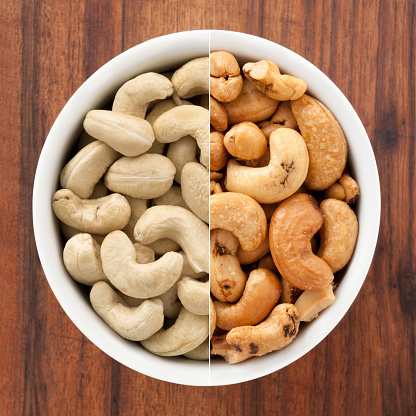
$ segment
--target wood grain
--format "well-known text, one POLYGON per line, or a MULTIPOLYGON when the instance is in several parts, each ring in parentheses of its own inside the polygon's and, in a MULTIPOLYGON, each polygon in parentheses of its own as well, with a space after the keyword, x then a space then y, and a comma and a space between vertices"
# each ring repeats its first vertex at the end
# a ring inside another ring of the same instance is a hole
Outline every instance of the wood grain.
POLYGON ((365 2, 342 0, 291 1, 245 0, 227 2, 200 0, 173 1, 57 0, 3 0, 0 4, 0 43, 2 47, 0 62, 1 143, 0 160, 0 288, 2 295, 0 303, 0 398, 2 415, 150 415, 239 414, 243 415, 276 414, 305 415, 412 415, 416 406, 416 319, 415 176, 416 87, 415 54, 415 0, 377 0, 365 2), (362 120, 372 143, 378 164, 382 191, 382 216, 378 246, 367 280, 351 309, 331 334, 311 352, 286 368, 261 379, 232 386, 199 388, 175 385, 151 379, 122 366, 104 354, 82 335, 67 317, 49 288, 37 256, 31 217, 32 186, 38 157, 48 132, 65 103, 86 78, 112 57, 145 40, 168 33, 192 29, 227 29, 258 35, 292 49, 315 64, 335 82, 351 102, 362 120))

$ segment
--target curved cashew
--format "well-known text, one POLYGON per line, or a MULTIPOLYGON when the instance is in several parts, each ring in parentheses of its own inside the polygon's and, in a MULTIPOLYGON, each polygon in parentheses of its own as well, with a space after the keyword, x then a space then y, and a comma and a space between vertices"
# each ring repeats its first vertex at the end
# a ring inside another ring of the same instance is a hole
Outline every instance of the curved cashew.
POLYGON ((293 114, 297 121, 301 133, 307 145, 309 157, 309 168, 305 183, 306 187, 311 190, 322 190, 326 189, 340 178, 345 168, 348 152, 347 143, 340 125, 330 111, 319 101, 305 94, 300 98, 291 102, 291 106, 293 114))
POLYGON ((209 339, 212 339, 212 337, 216 327, 216 314, 214 305, 211 297, 210 296, 209 303, 209 339))
POLYGON ((316 201, 310 194, 295 194, 281 203, 277 208, 271 220, 269 229, 270 239, 270 249, 274 262, 283 278, 296 287, 303 290, 316 290, 327 286, 333 279, 333 274, 327 263, 322 259, 313 254, 310 241, 313 236, 321 227, 324 221, 323 213, 318 207, 316 201))
POLYGON ((100 246, 89 233, 81 233, 75 235, 66 242, 63 252, 63 259, 65 267, 73 279, 85 285, 91 286, 98 281, 108 281, 108 280, 103 271, 100 253, 100 246))
POLYGON ((324 215, 324 222, 320 231, 320 247, 317 255, 323 259, 329 266, 333 273, 343 268, 349 262, 354 250, 358 234, 358 223, 356 215, 346 202, 335 199, 327 199, 321 202, 320 207, 324 215))
POLYGON ((211 230, 210 247, 211 252, 210 263, 210 286, 212 294, 219 300, 223 302, 236 302, 241 296, 244 290, 247 279, 246 273, 242 270, 238 259, 236 253, 239 246, 239 240, 229 231, 219 229, 211 230))
POLYGON ((116 193, 100 198, 94 200, 82 199, 78 197, 71 191, 67 189, 60 189, 54 195, 52 201, 52 207, 55 214, 62 222, 80 231, 93 234, 107 234, 112 231, 124 228, 128 223, 131 213, 130 205, 124 196, 116 193))
POLYGON ((81 198, 90 198, 96 185, 105 172, 121 155, 106 144, 100 141, 94 141, 79 151, 65 166, 62 170, 60 176, 60 183, 62 188, 69 189, 81 198))
POLYGON ((157 198, 153 199, 153 205, 170 205, 179 206, 186 209, 189 209, 182 195, 182 191, 180 187, 176 185, 172 185, 172 186, 166 193, 161 196, 157 198))
POLYGON ((262 208, 254 199, 242 193, 228 192, 216 194, 210 196, 210 229, 220 228, 227 230, 233 233, 239 240, 241 246, 244 250, 251 251, 256 249, 261 246, 265 239, 267 231, 267 222, 265 214, 262 208))
POLYGON ((214 302, 216 313, 216 325, 220 328, 226 330, 245 325, 255 325, 262 321, 270 312, 277 303, 281 294, 282 289, 280 281, 274 273, 267 269, 256 269, 251 272, 248 278, 243 294, 237 303, 233 304, 225 303, 218 301, 214 302))
POLYGON ((210 133, 210 171, 216 171, 220 170, 226 165, 229 158, 229 155, 224 145, 224 134, 218 131, 214 131, 210 133))
POLYGON ((160 99, 164 99, 173 94, 174 90, 172 83, 167 77, 153 72, 149 72, 138 76, 133 79, 126 82, 117 92, 113 102, 112 111, 129 114, 137 117, 144 118, 150 102, 160 99))
POLYGON ((255 262, 259 260, 267 254, 270 250, 269 242, 269 238, 268 233, 262 245, 258 248, 256 250, 250 251, 243 250, 241 247, 238 247, 237 254, 238 259, 241 265, 247 265, 255 262))
POLYGON ((160 295, 167 291, 179 278, 182 268, 183 261, 181 256, 177 253, 172 252, 166 254, 161 258, 153 263, 145 264, 138 264, 136 260, 136 252, 133 244, 127 236, 121 231, 115 231, 106 236, 101 246, 101 256, 104 273, 115 287, 127 295, 139 298, 148 298, 160 295))
POLYGON ((188 276, 183 276, 177 283, 177 291, 178 297, 185 308, 189 311, 197 315, 209 315, 209 300, 210 296, 209 291, 209 281, 202 282, 188 276))
POLYGON ((227 114, 223 106, 216 100, 213 97, 209 96, 210 123, 215 130, 220 131, 225 131, 228 126, 228 119, 227 114))
POLYGON ((162 238, 168 238, 176 242, 181 246, 187 257, 191 266, 195 272, 209 271, 209 252, 208 243, 209 234, 208 226, 193 213, 183 208, 174 206, 155 206, 148 209, 137 222, 134 233, 136 240, 143 244, 148 245, 162 238))
POLYGON ((174 72, 171 80, 176 94, 181 98, 190 98, 197 95, 206 94, 209 92, 209 81, 208 77, 209 65, 209 57, 200 57, 192 60, 186 63, 174 72))
POLYGON ((209 173, 207 169, 199 163, 189 162, 182 168, 181 180, 182 196, 187 205, 195 215, 208 224, 209 221, 209 173))
POLYGON ((309 161, 307 148, 301 135, 292 129, 281 128, 271 133, 270 140, 270 162, 266 167, 260 168, 256 168, 246 167, 231 159, 227 165, 226 187, 229 191, 238 192, 243 192, 261 203, 268 204, 281 201, 293 194, 301 186, 305 179, 308 172, 308 167, 309 161))
POLYGON ((162 329, 148 339, 141 342, 142 346, 155 354, 163 356, 174 356, 184 354, 194 349, 199 345, 204 342, 208 335, 209 325, 207 316, 193 314, 182 307, 178 317, 173 325, 168 330, 162 329))
POLYGON ((178 140, 187 135, 194 137, 201 151, 201 163, 207 167, 209 163, 209 111, 203 107, 197 106, 178 106, 167 111, 157 118, 153 125, 155 136, 158 141, 164 143, 170 143, 178 140))
POLYGON ((278 67, 273 61, 262 60, 255 63, 246 63, 243 67, 244 76, 260 91, 264 93, 271 98, 279 101, 294 100, 302 96, 305 92, 307 88, 306 82, 298 78, 288 75, 282 75, 278 67))
POLYGON ((177 141, 169 144, 168 150, 166 156, 171 160, 175 167, 176 171, 174 178, 177 183, 181 184, 181 176, 183 167, 188 163, 193 162, 197 162, 196 155, 197 148, 197 144, 194 138, 188 135, 181 138, 177 141))
POLYGON ((134 341, 140 341, 148 338, 161 329, 164 321, 163 308, 162 302, 157 300, 146 300, 137 307, 129 307, 115 291, 105 282, 96 282, 90 292, 90 300, 94 309, 101 318, 116 332, 124 338, 134 341))
POLYGON ((106 143, 115 150, 126 156, 137 156, 144 153, 150 149, 155 139, 152 127, 146 120, 127 114, 104 110, 92 110, 86 114, 84 121, 84 128, 90 135, 106 143))
MULTIPOLYGON (((170 239, 166 238, 162 238, 146 245, 153 249, 156 255, 163 255, 169 252, 175 252, 179 250, 180 250, 180 245, 178 244, 174 241, 170 239)), ((133 236, 134 234, 134 229, 133 231, 133 236)))
POLYGON ((145 154, 135 157, 123 157, 113 164, 109 168, 104 176, 104 183, 108 189, 137 198, 148 199, 156 198, 168 191, 172 185, 176 170, 173 164, 167 157, 157 154, 145 154))
POLYGON ((210 353, 210 349, 209 340, 208 337, 205 341, 193 350, 189 351, 189 352, 184 354, 185 357, 190 359, 204 361, 209 359, 210 353))

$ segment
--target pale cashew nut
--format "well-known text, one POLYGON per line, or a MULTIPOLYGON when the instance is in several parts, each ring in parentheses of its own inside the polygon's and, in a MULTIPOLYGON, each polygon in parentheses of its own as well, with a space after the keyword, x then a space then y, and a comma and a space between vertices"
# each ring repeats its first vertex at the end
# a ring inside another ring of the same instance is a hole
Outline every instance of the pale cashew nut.
POLYGON ((304 141, 300 134, 291 129, 282 128, 273 132, 270 137, 270 162, 266 167, 258 168, 253 168, 244 166, 233 160, 229 161, 227 167, 226 187, 229 191, 238 192, 243 192, 261 203, 268 204, 281 201, 285 199, 297 191, 304 181, 308 171, 308 152, 304 141))
MULTIPOLYGON (((74 236, 83 232, 66 224, 61 221, 59 221, 59 223, 60 229, 62 233, 66 240, 68 240, 74 236)), ((105 237, 105 235, 103 235, 89 233, 100 245, 105 237)))
POLYGON ((181 246, 186 255, 191 266, 195 272, 209 272, 209 231, 208 226, 193 213, 181 207, 171 206, 155 206, 148 209, 137 222, 134 233, 136 240, 143 244, 148 245, 159 239, 166 238, 173 240, 181 246))
POLYGON ((157 118, 153 125, 156 140, 163 143, 170 143, 178 140, 187 135, 194 137, 201 151, 201 162, 204 166, 208 166, 209 162, 209 111, 203 107, 197 106, 178 106, 167 111, 157 118))
POLYGON ((228 126, 228 119, 227 114, 223 106, 216 100, 210 96, 209 99, 210 122, 210 123, 216 131, 225 131, 228 126))
POLYGON ((90 136, 84 129, 82 133, 79 138, 77 150, 79 151, 86 146, 91 143, 97 140, 91 136, 90 136))
POLYGON ((90 292, 90 300, 93 307, 97 314, 116 332, 124 338, 134 341, 140 341, 148 338, 161 329, 164 321, 163 308, 162 302, 157 300, 146 300, 137 307, 129 307, 117 293, 105 282, 96 282, 90 292))
POLYGON ((149 104, 153 101, 165 98, 172 95, 174 91, 173 85, 169 79, 163 75, 152 72, 148 72, 140 75, 131 80, 127 81, 117 92, 113 102, 112 111, 129 114, 137 117, 144 118, 149 104))
POLYGON ((177 183, 181 184, 181 176, 183 167, 188 163, 193 162, 197 162, 196 155, 197 148, 197 144, 194 138, 188 135, 181 138, 177 141, 169 144, 168 150, 166 155, 172 162, 176 168, 176 172, 174 178, 177 183))
POLYGON ((259 260, 267 254, 270 250, 269 242, 269 238, 268 233, 262 245, 255 250, 251 251, 244 250, 239 246, 236 254, 241 265, 247 265, 255 262, 259 260))
POLYGON ((62 188, 69 189, 81 198, 90 198, 96 185, 108 168, 112 164, 122 156, 105 143, 98 141, 94 141, 79 151, 65 166, 62 170, 60 176, 60 184, 62 188))
POLYGON ((177 283, 177 291, 178 297, 185 308, 189 311, 197 315, 209 315, 209 300, 210 296, 209 291, 209 281, 203 282, 195 279, 188 276, 183 276, 177 283))
POLYGON ((93 191, 89 198, 92 199, 97 199, 108 195, 108 190, 105 186, 103 180, 99 180, 94 187, 93 191))
POLYGON ((270 249, 274 262, 283 278, 296 287, 303 290, 316 290, 327 286, 334 278, 331 269, 325 261, 313 253, 310 240, 321 227, 324 221, 324 217, 315 200, 310 194, 295 194, 284 201, 278 206, 271 220, 269 229, 270 241, 270 249))
POLYGON ((176 185, 172 185, 172 186, 166 193, 161 196, 157 198, 153 199, 152 203, 156 206, 161 205, 170 205, 179 206, 186 209, 189 209, 182 195, 182 191, 180 187, 176 185))
POLYGON ((86 114, 84 121, 84 129, 92 136, 101 141, 106 143, 115 150, 126 156, 137 156, 144 153, 150 149, 155 139, 152 127, 146 120, 127 114, 104 110, 92 110, 86 114))
POLYGON ((129 204, 125 197, 116 193, 100 198, 94 200, 82 199, 77 196, 71 191, 67 189, 60 189, 54 195, 52 201, 52 207, 55 214, 62 222, 80 231, 92 234, 107 234, 115 230, 123 229, 128 223, 131 213, 131 209, 129 204))
POLYGON ((267 141, 265 136, 258 126, 251 122, 244 121, 235 125, 224 135, 224 146, 231 155, 235 157, 248 160, 259 159, 263 156, 267 148, 267 141))
POLYGON ((185 357, 190 359, 203 361, 209 360, 210 352, 210 348, 209 339, 208 337, 205 341, 193 350, 189 351, 189 352, 184 354, 185 357))
POLYGON ((186 255, 183 251, 178 251, 178 252, 183 258, 183 266, 181 274, 181 277, 186 276, 188 276, 197 279, 201 279, 207 276, 207 272, 195 272, 191 266, 191 265, 186 255))
POLYGON ((148 339, 140 342, 143 347, 157 355, 164 356, 175 356, 184 354, 194 349, 205 341, 208 336, 209 328, 209 324, 207 316, 193 314, 182 307, 178 317, 173 325, 168 330, 162 329, 148 339))
POLYGON ((186 63, 174 72, 171 80, 176 94, 181 98, 190 98, 197 95, 206 94, 209 92, 209 81, 208 77, 209 67, 209 57, 200 57, 192 60, 186 63))
POLYGON ((131 208, 131 215, 129 220, 126 226, 121 230, 126 233, 132 242, 135 242, 134 235, 134 228, 138 220, 144 212, 148 209, 149 205, 149 201, 146 199, 134 198, 127 195, 125 196, 131 208))
POLYGON ((333 273, 343 268, 349 262, 354 250, 358 234, 358 223, 356 215, 346 202, 335 199, 327 199, 321 202, 320 207, 324 215, 324 222, 322 227, 319 232, 320 234, 320 247, 317 255, 323 259, 329 266, 333 273))
POLYGON ((101 246, 101 257, 104 272, 112 284, 122 292, 130 296, 138 298, 148 298, 158 296, 167 291, 178 279, 181 273, 183 262, 182 257, 178 253, 172 252, 166 254, 158 260, 152 263, 146 264, 139 264, 136 260, 136 251, 133 244, 125 233, 121 231, 115 231, 106 236, 101 246))
MULTIPOLYGON (((153 249, 156 255, 163 255, 169 252, 175 252, 179 250, 180 250, 180 245, 178 244, 174 241, 170 239, 166 238, 162 238, 160 239, 155 241, 151 243, 145 244, 148 246, 153 249)), ((134 231, 133 229, 133 233, 134 235, 134 231)))
POLYGON ((173 286, 164 293, 158 296, 157 299, 159 299, 163 302, 163 306, 164 314, 167 318, 177 318, 178 315, 182 306, 180 301, 178 299, 177 282, 175 282, 173 286))
POLYGON ((216 312, 216 323, 217 327, 226 330, 245 325, 253 325, 257 324, 267 317, 267 316, 277 303, 280 297, 282 289, 280 281, 274 273, 267 269, 255 269, 250 273, 243 294, 236 304, 214 301, 214 305, 216 312))
POLYGON ((218 229, 211 230, 210 245, 211 254, 210 261, 210 286, 212 294, 219 300, 223 302, 236 302, 241 296, 244 290, 247 279, 247 275, 241 268, 240 263, 236 255, 239 244, 237 237, 229 231, 218 229))
POLYGON ((137 263, 142 264, 146 264, 151 263, 155 261, 155 252, 149 247, 136 242, 133 245, 135 249, 136 255, 136 259, 137 263))
POLYGON ((224 145, 224 134, 218 131, 214 131, 210 133, 210 171, 216 171, 220 170, 226 165, 229 158, 229 155, 224 145))
POLYGON ((167 157, 157 154, 144 154, 136 157, 123 157, 113 164, 109 168, 104 176, 104 182, 107 188, 115 192, 117 192, 137 198, 148 199, 156 198, 162 195, 169 190, 172 185, 176 170, 173 164, 167 157))
POLYGON ((246 63, 243 67, 244 76, 259 90, 271 98, 279 101, 294 100, 302 96, 305 92, 307 88, 306 82, 298 78, 288 75, 282 75, 278 67, 273 61, 262 60, 255 63, 246 63))
POLYGON ((210 195, 210 229, 220 228, 227 230, 233 233, 239 240, 241 247, 245 250, 249 251, 256 250, 264 242, 267 231, 267 220, 264 212, 260 205, 251 197, 242 193, 228 192, 210 195))
POLYGON ((90 234, 85 233, 81 233, 75 235, 66 242, 63 252, 63 258, 64 264, 68 272, 74 280, 86 285, 91 286, 98 281, 109 281, 103 271, 100 253, 100 246, 90 234))
POLYGON ((189 162, 183 167, 181 177, 181 186, 183 198, 190 210, 202 220, 207 223, 209 222, 209 173, 207 169, 199 163, 189 162))

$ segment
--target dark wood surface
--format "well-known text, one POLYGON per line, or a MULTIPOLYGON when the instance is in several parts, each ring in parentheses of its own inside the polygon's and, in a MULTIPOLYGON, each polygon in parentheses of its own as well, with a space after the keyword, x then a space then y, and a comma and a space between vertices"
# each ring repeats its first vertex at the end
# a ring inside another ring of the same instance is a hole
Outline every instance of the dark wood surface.
POLYGON ((0 4, 0 108, 0 320, 0 415, 196 415, 210 414, 275 415, 411 415, 416 413, 416 333, 415 164, 415 22, 415 0, 384 0, 362 1, 340 0, 294 1, 249 0, 229 1, 187 0, 183 1, 47 0, 3 0, 0 4), (382 196, 382 214, 379 241, 373 263, 362 290, 350 310, 333 332, 311 352, 288 367, 261 379, 227 387, 186 387, 158 381, 135 372, 113 361, 85 338, 66 316, 48 285, 39 262, 34 240, 31 213, 32 184, 38 157, 49 130, 65 103, 86 78, 111 58, 130 47, 156 36, 191 29, 227 29, 258 35, 286 46, 313 62, 336 83, 351 102, 362 120, 372 143, 379 168, 382 196))

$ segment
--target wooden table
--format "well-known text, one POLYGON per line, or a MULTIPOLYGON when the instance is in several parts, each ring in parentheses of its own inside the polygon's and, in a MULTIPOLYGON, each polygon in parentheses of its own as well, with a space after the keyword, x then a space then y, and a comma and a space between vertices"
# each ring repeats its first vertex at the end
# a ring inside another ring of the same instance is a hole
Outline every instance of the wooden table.
POLYGON ((211 1, 202 0, 168 1, 2 0, 0 8, 1 86, 0 215, 0 393, 0 415, 195 415, 212 414, 275 415, 410 415, 416 413, 416 290, 415 153, 415 37, 416 5, 414 0, 332 1, 316 0, 273 1, 269 0, 211 1), (354 106, 370 137, 379 167, 382 196, 382 214, 379 241, 372 266, 361 292, 350 310, 333 332, 310 353, 280 371, 257 380, 227 387, 188 387, 161 382, 132 371, 108 357, 84 337, 63 312, 48 285, 39 262, 34 240, 31 213, 32 186, 38 157, 48 132, 65 103, 86 78, 106 62, 124 50, 153 37, 177 31, 212 28, 240 31, 263 37, 288 47, 314 63, 337 84, 354 106))

